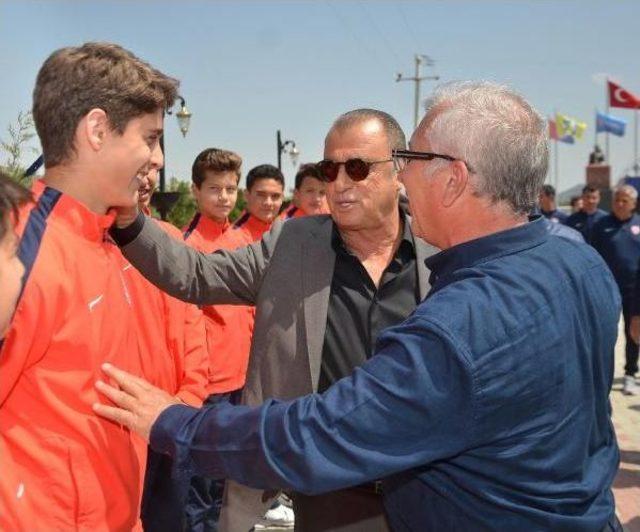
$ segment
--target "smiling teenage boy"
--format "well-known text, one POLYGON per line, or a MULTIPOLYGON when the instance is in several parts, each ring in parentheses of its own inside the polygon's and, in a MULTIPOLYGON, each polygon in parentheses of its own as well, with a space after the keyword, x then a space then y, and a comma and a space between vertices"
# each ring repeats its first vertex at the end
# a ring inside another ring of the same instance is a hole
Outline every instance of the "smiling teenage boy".
MULTIPOLYGON (((209 353, 209 383, 207 404, 214 404, 224 401, 235 403, 240 399, 240 394, 245 382, 254 324, 255 310, 253 306, 229 305, 203 306, 207 328, 207 345, 209 353)), ((282 204, 284 189, 284 176, 275 166, 264 164, 253 168, 247 173, 245 197, 247 202, 246 210, 228 230, 207 247, 191 243, 192 247, 208 253, 221 249, 234 250, 259 240, 276 218, 282 204)), ((222 501, 223 482, 194 477, 187 507, 187 522, 192 524, 204 522, 211 530, 216 528, 222 501)), ((194 178, 198 161, 194 165, 194 178)), ((227 183, 232 183, 230 176, 227 183)))
POLYGON ((193 247, 201 251, 209 253, 215 249, 213 242, 230 227, 229 216, 236 203, 241 169, 242 160, 239 155, 231 151, 215 148, 208 148, 201 152, 196 158, 192 166, 192 192, 198 207, 198 211, 192 220, 184 229, 184 239, 193 247))
POLYGON ((33 116, 45 159, 45 176, 32 187, 35 202, 21 218, 19 253, 26 270, 16 311, 0 354, 0 462, 0 501, 10 501, 0 514, 0 530, 130 530, 137 523, 142 455, 133 435, 119 425, 94 419, 91 406, 99 398, 91 384, 106 361, 122 364, 141 375, 141 358, 135 332, 132 302, 121 268, 122 257, 106 232, 114 220, 110 207, 133 207, 138 200, 139 173, 153 164, 162 165, 159 140, 163 127, 163 111, 175 100, 178 83, 115 44, 89 43, 57 50, 45 61, 38 74, 33 95, 33 116))

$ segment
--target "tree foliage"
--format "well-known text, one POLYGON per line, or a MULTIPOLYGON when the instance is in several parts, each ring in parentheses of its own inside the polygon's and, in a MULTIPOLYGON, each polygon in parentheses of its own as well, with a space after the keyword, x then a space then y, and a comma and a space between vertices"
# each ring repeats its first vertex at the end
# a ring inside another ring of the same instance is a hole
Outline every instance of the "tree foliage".
POLYGON ((168 190, 172 192, 179 192, 179 197, 168 215, 168 221, 180 229, 187 224, 193 217, 197 209, 195 201, 190 190, 190 185, 187 181, 182 181, 175 177, 172 177, 169 182, 168 190))
POLYGON ((15 123, 8 126, 7 129, 8 136, 0 139, 0 149, 5 155, 5 159, 1 166, 2 170, 14 179, 26 185, 30 185, 30 178, 24 178, 25 168, 23 164, 23 158, 27 153, 36 154, 37 150, 33 146, 29 146, 30 141, 36 136, 35 133, 33 119, 31 113, 20 111, 15 123))

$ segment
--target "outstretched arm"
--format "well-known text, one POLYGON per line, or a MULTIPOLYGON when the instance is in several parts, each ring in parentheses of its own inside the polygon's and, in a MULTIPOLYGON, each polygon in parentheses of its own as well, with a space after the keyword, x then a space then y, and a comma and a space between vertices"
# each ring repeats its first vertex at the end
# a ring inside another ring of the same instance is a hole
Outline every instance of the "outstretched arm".
POLYGON ((120 375, 109 371, 123 390, 101 388, 120 408, 96 405, 96 412, 150 437, 150 444, 154 449, 171 455, 176 462, 208 476, 232 479, 252 487, 290 488, 305 493, 321 493, 379 478, 461 452, 475 437, 471 372, 465 361, 446 338, 415 320, 387 332, 378 352, 363 366, 321 395, 311 395, 289 402, 268 401, 258 408, 225 404, 199 410, 183 405, 173 405, 169 398, 147 390, 138 382, 130 383, 120 375))
POLYGON ((164 291, 177 298, 199 305, 222 304, 236 304, 253 305, 260 287, 262 279, 280 232, 281 224, 275 224, 271 231, 265 234, 262 240, 248 246, 232 251, 220 250, 212 254, 201 253, 170 237, 156 224, 140 213, 132 224, 124 228, 112 228, 111 233, 114 239, 120 246, 125 257, 150 281, 164 291))

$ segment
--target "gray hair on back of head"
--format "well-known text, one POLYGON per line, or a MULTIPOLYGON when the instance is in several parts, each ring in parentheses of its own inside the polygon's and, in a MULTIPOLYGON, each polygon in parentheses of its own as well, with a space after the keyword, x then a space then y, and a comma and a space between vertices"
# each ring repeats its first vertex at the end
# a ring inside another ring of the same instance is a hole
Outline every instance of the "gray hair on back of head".
POLYGON ((475 172, 470 181, 477 195, 490 198, 493 203, 504 202, 517 214, 529 213, 533 207, 548 170, 549 152, 546 120, 521 96, 506 86, 484 81, 449 83, 439 86, 425 102, 427 114, 422 124, 432 150, 458 158, 466 162, 475 172))
POLYGON ((389 144, 390 150, 397 149, 406 149, 406 137, 401 127, 394 117, 383 111, 367 108, 362 108, 347 112, 339 116, 334 122, 331 127, 330 132, 334 130, 343 130, 350 127, 372 119, 378 120, 383 127, 389 144))
POLYGON ((636 188, 631 185, 627 184, 622 184, 617 186, 614 190, 614 196, 619 193, 623 193, 629 195, 632 200, 636 201, 638 197, 638 192, 636 188))

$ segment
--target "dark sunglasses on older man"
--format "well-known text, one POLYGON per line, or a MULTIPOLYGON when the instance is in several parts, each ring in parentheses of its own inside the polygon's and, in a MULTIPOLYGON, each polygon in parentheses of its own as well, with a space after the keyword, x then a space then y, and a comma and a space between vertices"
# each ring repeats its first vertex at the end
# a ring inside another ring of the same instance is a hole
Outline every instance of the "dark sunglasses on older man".
POLYGON ((337 179, 339 172, 339 166, 344 165, 348 176, 354 181, 362 181, 368 176, 372 165, 375 164, 393 161, 395 169, 399 171, 403 169, 406 164, 409 160, 424 160, 428 161, 438 158, 450 161, 458 160, 451 156, 429 152, 419 152, 407 150, 393 150, 391 159, 376 161, 367 161, 357 158, 350 159, 344 162, 337 162, 329 160, 324 160, 315 165, 322 179, 327 182, 332 182, 337 179))
POLYGON ((394 161, 390 159, 375 161, 365 161, 359 158, 353 158, 343 162, 338 162, 330 160, 323 160, 315 165, 320 175, 325 182, 334 182, 338 177, 340 166, 344 165, 347 175, 354 181, 362 181, 369 175, 371 166, 375 164, 394 161))

